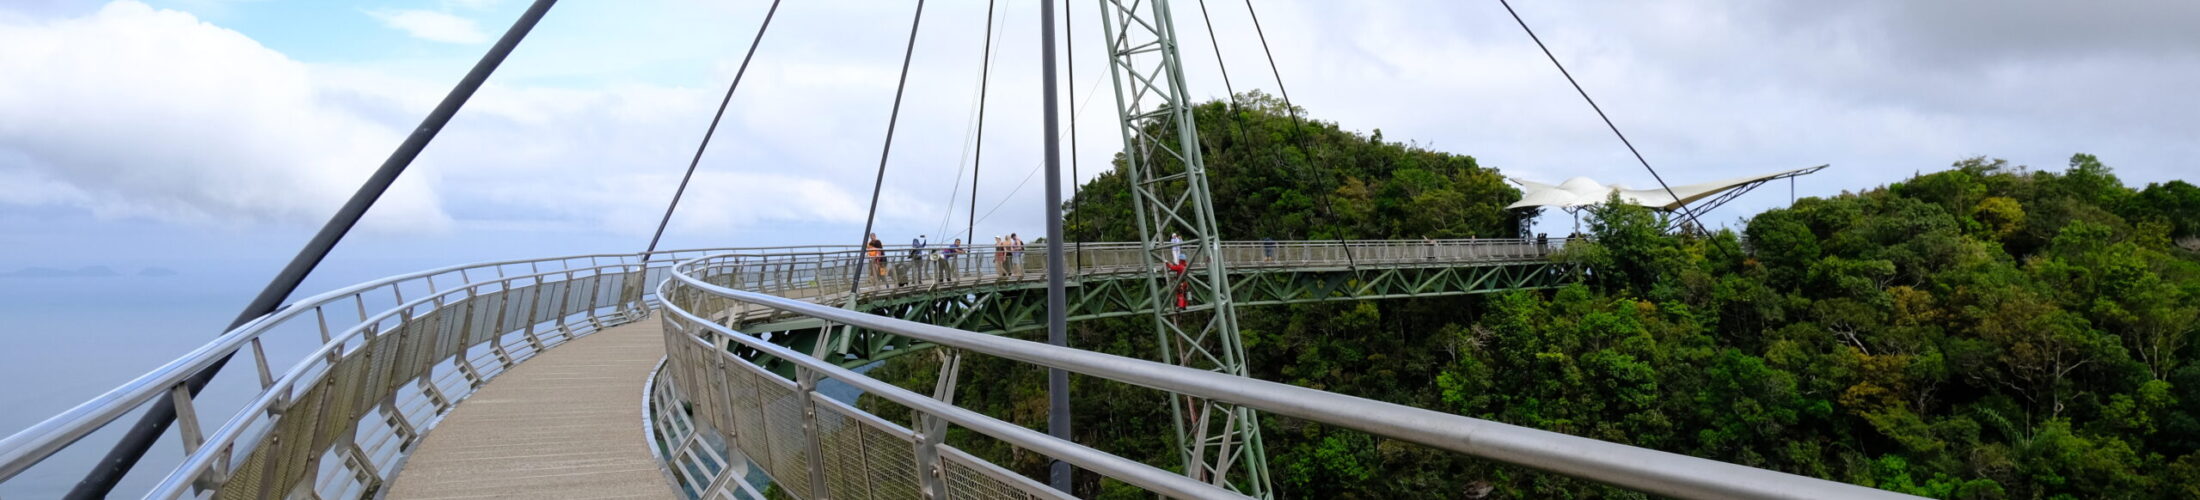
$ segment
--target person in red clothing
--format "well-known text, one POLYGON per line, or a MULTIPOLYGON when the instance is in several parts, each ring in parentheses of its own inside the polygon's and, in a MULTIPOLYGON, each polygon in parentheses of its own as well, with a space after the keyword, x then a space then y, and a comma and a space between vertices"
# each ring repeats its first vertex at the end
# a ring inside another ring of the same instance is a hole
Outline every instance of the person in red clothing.
MULTIPOLYGON (((1188 296, 1189 282, 1179 279, 1175 293, 1176 304, 1179 309, 1183 309, 1188 307, 1188 296)), ((1168 270, 1180 278, 1188 271, 1188 263, 1182 260, 1178 260, 1167 265, 1168 270)))

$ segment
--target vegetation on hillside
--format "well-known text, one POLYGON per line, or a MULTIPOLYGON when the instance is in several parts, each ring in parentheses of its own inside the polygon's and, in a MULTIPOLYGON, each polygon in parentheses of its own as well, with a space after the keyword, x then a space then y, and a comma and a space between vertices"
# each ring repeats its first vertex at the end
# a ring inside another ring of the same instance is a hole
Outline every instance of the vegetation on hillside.
MULTIPOLYGON (((1580 284, 1555 291, 1269 307, 1241 316, 1254 377, 1680 453, 1939 498, 2194 498, 2200 493, 2200 376, 2192 335, 2200 319, 2200 260, 2170 242, 2200 233, 2200 190, 2182 182, 2127 188, 2093 156, 2077 155, 2064 173, 2034 171, 1980 158, 1866 192, 1810 199, 1751 218, 1744 230, 1697 237, 1665 236, 1651 212, 1618 204, 1595 208, 1588 224, 1598 243, 1570 247, 1565 257, 1588 268, 1580 284)), ((1472 159, 1359 136, 1323 122, 1294 126, 1273 100, 1253 95, 1236 114, 1219 102, 1197 108, 1224 233, 1238 238, 1399 238, 1512 235, 1516 224, 1501 208, 1519 195, 1472 159)), ((1632 492, 1370 437, 1366 434, 1271 416, 1262 421, 1277 490, 1291 498, 1537 497, 1638 497, 1632 492)), ((1078 441, 1164 467, 1177 467, 1163 394, 1125 385, 1073 376, 1078 441)), ((1042 372, 993 358, 966 359, 957 404, 1040 429, 1046 418, 1042 372)), ((1136 238, 1123 180, 1110 174, 1085 186, 1071 235, 1086 240, 1136 238)), ((1073 346, 1148 359, 1156 354, 1150 323, 1132 318, 1073 323, 1073 346)), ((1040 458, 958 430, 949 443, 1038 478, 1045 466, 1040 458)), ((911 387, 929 387, 937 365, 929 355, 902 357, 872 373, 911 387)), ((1129 489, 1082 475, 1080 496, 1135 497, 1129 489)), ((891 419, 908 421, 897 408, 876 408, 891 419)))
MULTIPOLYGON (((1333 123, 1290 118, 1280 100, 1257 92, 1240 96, 1235 107, 1218 100, 1194 108, 1220 233, 1234 239, 1374 239, 1412 236, 1442 238, 1513 236, 1517 231, 1519 214, 1501 209, 1521 196, 1496 170, 1481 167, 1473 157, 1433 151, 1413 144, 1385 142, 1379 128, 1369 136, 1347 131, 1333 123)), ((1138 237, 1127 180, 1117 167, 1081 187, 1068 215, 1065 236, 1072 241, 1136 241, 1138 237)), ((1152 130, 1154 134, 1173 141, 1174 131, 1152 130)))

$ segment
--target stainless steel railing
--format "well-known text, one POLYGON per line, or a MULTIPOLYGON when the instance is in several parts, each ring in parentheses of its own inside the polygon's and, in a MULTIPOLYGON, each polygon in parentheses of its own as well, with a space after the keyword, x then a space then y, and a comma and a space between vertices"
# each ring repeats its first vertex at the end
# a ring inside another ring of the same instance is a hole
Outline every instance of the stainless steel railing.
MULTIPOLYGON (((75 477, 92 464, 48 460, 65 450, 112 447, 114 437, 97 433, 102 427, 163 397, 177 404, 170 437, 182 458, 149 457, 138 468, 164 471, 152 476, 133 475, 130 485, 157 478, 148 496, 179 497, 188 489, 235 489, 247 481, 281 494, 311 490, 324 497, 357 496, 389 477, 418 433, 484 381, 541 351, 600 328, 637 317, 654 285, 675 260, 728 249, 661 251, 652 260, 633 254, 586 255, 459 265, 389 277, 312 296, 220 335, 211 342, 118 387, 0 441, 0 484, 9 485, 25 472, 49 468, 50 476, 75 477), (186 393, 182 383, 220 359, 235 354, 251 363, 221 374, 194 398, 186 393), (281 455, 287 462, 245 467, 255 460, 274 461, 277 437, 290 438, 281 455), (330 392, 349 397, 337 411, 320 405, 330 392), (270 360, 299 360, 289 365, 270 364, 270 360)), ((821 251, 834 247, 786 247, 777 251, 821 251)))
MULTIPOLYGON (((890 247, 876 254, 857 249, 798 252, 738 252, 716 255, 690 272, 721 286, 827 304, 844 304, 860 278, 863 301, 890 296, 935 293, 943 289, 1001 284, 1035 284, 1045 279, 1045 245, 1034 244, 1019 252, 989 247, 948 251, 937 246, 921 249, 890 247)), ((1221 242, 1218 255, 1204 255, 1193 241, 1173 250, 1165 243, 1156 249, 1159 262, 1183 258, 1191 269, 1203 269, 1218 256, 1233 269, 1447 266, 1542 261, 1565 246, 1565 239, 1461 239, 1457 240, 1221 242)), ((1106 243, 1071 243, 1065 249, 1066 273, 1073 278, 1148 273, 1139 243, 1110 242, 1106 243)))
MULTIPOLYGON (((693 259, 675 266, 657 294, 665 300, 670 387, 693 405, 698 427, 754 458, 767 449, 758 463, 793 494, 819 497, 878 485, 832 479, 871 471, 874 463, 913 464, 916 472, 887 480, 940 493, 948 469, 935 453, 947 423, 1167 496, 1187 498, 1232 498, 1236 493, 1007 423, 868 377, 744 333, 722 323, 735 310, 758 309, 822 320, 828 324, 900 335, 942 346, 1180 394, 1233 403, 1262 411, 1353 429, 1384 437, 1662 495, 1686 498, 1912 498, 1896 493, 1466 417, 1254 379, 887 318, 721 284, 730 254, 693 259), (922 418, 913 431, 886 425, 887 444, 899 443, 906 431, 917 447, 885 446, 855 462, 833 459, 824 444, 834 440, 819 415, 848 419, 853 415, 815 394, 819 380, 837 380, 906 407, 922 418), (794 363, 798 380, 760 393, 758 384, 780 382, 731 352, 737 346, 794 363), (797 405, 791 411, 765 411, 768 404, 797 405), (787 455, 780 450, 797 446, 803 451, 787 455)), ((1371 257, 1395 264, 1418 258, 1410 245, 1369 246, 1371 257)), ((720 495, 699 484, 701 495, 720 495)))
MULTIPOLYGON (((170 471, 151 490, 151 496, 167 497, 253 485, 283 494, 310 491, 328 498, 370 493, 393 474, 418 434, 486 380, 545 349, 601 328, 637 318, 674 262, 711 254, 709 278, 723 285, 840 305, 860 274, 865 297, 938 292, 948 288, 1037 281, 1043 274, 1043 245, 1031 245, 1020 253, 986 247, 950 253, 938 245, 915 252, 905 246, 888 247, 878 256, 852 245, 663 251, 653 255, 607 254, 492 262, 448 267, 389 277, 309 297, 223 334, 211 342, 110 391, 0 441, 0 486, 36 469, 76 476, 87 463, 48 460, 64 450, 113 446, 100 428, 163 397, 178 404, 169 449, 181 458, 151 457, 138 468, 170 471), (227 370, 195 398, 187 396, 181 384, 221 357, 248 354, 252 368, 227 370), (270 360, 297 360, 286 367, 270 360)), ((1234 266, 1460 265, 1460 261, 1532 260, 1564 243, 1535 244, 1521 240, 1441 240, 1435 241, 1223 242, 1220 255, 1234 266)), ((1147 272, 1136 243, 1071 244, 1072 274, 1086 276, 1147 272)), ((1180 247, 1194 268, 1214 260, 1189 241, 1180 247)))

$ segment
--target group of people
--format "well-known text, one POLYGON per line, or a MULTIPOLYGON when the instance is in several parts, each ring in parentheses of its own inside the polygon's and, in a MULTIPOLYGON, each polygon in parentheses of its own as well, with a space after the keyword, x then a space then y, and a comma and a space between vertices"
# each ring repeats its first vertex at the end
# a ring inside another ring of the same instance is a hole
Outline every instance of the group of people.
MULTIPOLYGON (((876 234, 871 233, 865 244, 864 257, 869 261, 872 274, 882 282, 891 282, 897 285, 906 285, 925 280, 928 273, 941 281, 956 280, 959 264, 973 249, 966 248, 962 239, 956 238, 944 247, 931 249, 926 235, 920 235, 912 240, 906 252, 906 258, 901 272, 897 273, 886 251, 886 246, 876 234)), ((1021 276, 1023 272, 1023 260, 1026 244, 1016 233, 995 237, 992 249, 995 273, 1002 276, 1021 276)))

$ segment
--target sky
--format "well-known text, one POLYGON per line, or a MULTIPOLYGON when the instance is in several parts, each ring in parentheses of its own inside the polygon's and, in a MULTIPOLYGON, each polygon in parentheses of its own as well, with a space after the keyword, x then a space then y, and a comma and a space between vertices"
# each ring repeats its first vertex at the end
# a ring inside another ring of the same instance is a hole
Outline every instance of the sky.
MULTIPOLYGON (((0 12, 0 105, 0 262, 11 266, 203 269, 267 276, 364 178, 519 13, 526 1, 15 0, 0 12)), ((2134 184, 2177 177, 2200 151, 2200 96, 2200 4, 2166 1, 2005 1, 1782 3, 1694 0, 1673 2, 1522 2, 1521 13, 1669 182, 1686 183, 1828 163, 1834 167, 1797 184, 1802 197, 1869 188, 1979 154, 2059 170, 2072 152, 2097 153, 2134 184)), ((637 0, 559 4, 379 204, 330 264, 383 274, 457 261, 643 247, 768 3, 755 1, 637 0)), ((1317 118, 1477 159, 1512 176, 1552 182, 1579 175, 1633 187, 1655 185, 1496 2, 1260 2, 1256 3, 1290 97, 1317 118)), ((862 229, 913 4, 849 0, 796 2, 783 6, 668 232, 667 247, 856 241, 862 229)), ((942 233, 968 209, 971 123, 987 6, 982 2, 947 0, 927 4, 878 212, 887 239, 942 233)), ((1030 181, 1040 156, 1036 3, 1001 5, 977 201, 983 234, 1039 231, 1042 187, 1030 181)), ((1093 4, 1072 5, 1077 57, 1064 100, 1077 109, 1080 175, 1096 175, 1119 145, 1093 4)), ((1276 91, 1244 3, 1217 0, 1209 11, 1236 88, 1276 91)), ((1178 2, 1183 55, 1193 95, 1223 95, 1197 2, 1178 2)), ((1723 224, 1788 201, 1784 185, 1745 198, 1708 217, 1723 224)))
MULTIPOLYGON (((526 7, 524 0, 8 0, 0 3, 0 341, 0 379, 55 381, 0 387, 0 432, 11 432, 206 340, 285 262, 526 7)), ((2131 185, 2193 177, 2200 135, 2200 3, 2178 0, 1993 0, 1799 2, 1677 1, 1515 1, 1522 16, 1668 182, 1682 184, 1823 164, 1832 167, 1795 183, 1794 195, 1819 196, 1876 187, 1978 155, 2059 171, 2072 153, 2096 153, 2131 185)), ((642 249, 769 4, 762 0, 628 0, 559 3, 305 286, 308 293, 397 273, 463 262, 642 249)), ((1638 188, 1656 184, 1496 1, 1414 0, 1363 2, 1256 0, 1262 31, 1257 34, 1242 0, 1207 4, 1232 85, 1275 93, 1281 84, 1314 117, 1431 149, 1470 155, 1508 175, 1551 183, 1578 175, 1638 188), (1274 53, 1276 81, 1262 52, 1261 33, 1274 53)), ((912 2, 809 0, 783 5, 666 235, 666 248, 857 242, 866 217, 913 10, 912 2)), ((953 232, 974 202, 968 185, 976 175, 979 236, 1042 230, 1038 4, 1011 0, 999 5, 981 169, 972 174, 973 123, 988 6, 976 0, 927 1, 877 210, 879 233, 889 241, 953 232)), ((1095 176, 1121 146, 1093 2, 1072 2, 1063 100, 1073 111, 1079 176, 1095 176)), ((1174 2, 1190 94, 1222 97, 1222 75, 1197 2, 1174 2)), ((1772 185, 1706 216, 1715 226, 1789 203, 1788 186, 1772 185)))
MULTIPOLYGON (((528 5, 523 1, 14 0, 0 4, 0 273, 102 266, 123 277, 0 278, 0 286, 31 293, 66 279, 89 291, 165 286, 220 291, 238 303, 278 269, 528 5)), ((2072 152, 2096 153, 2133 185, 2188 176, 2200 151, 2200 3, 2171 1, 1519 2, 1519 11, 1667 181, 1680 184, 1830 163, 1793 187, 1800 197, 1867 189, 1981 154, 2041 169, 2061 169, 2072 152)), ((324 287, 458 262, 643 248, 769 4, 765 1, 633 0, 560 3, 347 238, 308 287, 324 287)), ((1187 84, 1195 97, 1223 96, 1222 64, 1237 90, 1278 91, 1258 37, 1264 33, 1289 96, 1315 117, 1432 149, 1474 156, 1508 175, 1551 183, 1575 176, 1641 188, 1656 184, 1495 1, 1257 1, 1263 32, 1256 34, 1243 1, 1207 5, 1222 57, 1219 66, 1198 2, 1176 2, 1187 84)), ((781 9, 666 235, 666 248, 857 242, 865 221, 914 4, 902 2, 823 0, 787 3, 781 9)), ((878 232, 890 241, 953 232, 970 209, 975 103, 988 6, 976 0, 927 2, 878 206, 878 232)), ((977 199, 980 236, 1042 230, 1037 3, 1010 0, 999 4, 977 199)), ((1075 115, 1078 175, 1095 176, 1121 146, 1093 2, 1072 2, 1063 99, 1075 115)), ((1772 185, 1706 216, 1716 226, 1789 202, 1788 187, 1772 185)))

